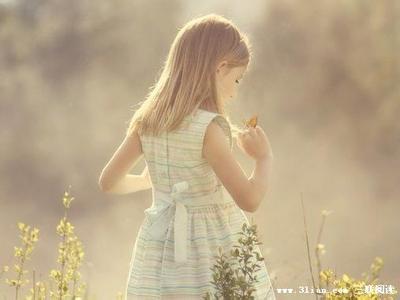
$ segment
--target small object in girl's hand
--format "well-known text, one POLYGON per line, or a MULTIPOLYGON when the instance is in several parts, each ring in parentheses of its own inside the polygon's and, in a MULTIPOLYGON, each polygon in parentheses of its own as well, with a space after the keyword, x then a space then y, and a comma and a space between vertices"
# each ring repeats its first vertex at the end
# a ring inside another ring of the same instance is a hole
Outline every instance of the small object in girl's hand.
POLYGON ((244 121, 246 127, 249 128, 247 127, 251 127, 255 128, 257 124, 257 115, 255 115, 248 120, 244 121))

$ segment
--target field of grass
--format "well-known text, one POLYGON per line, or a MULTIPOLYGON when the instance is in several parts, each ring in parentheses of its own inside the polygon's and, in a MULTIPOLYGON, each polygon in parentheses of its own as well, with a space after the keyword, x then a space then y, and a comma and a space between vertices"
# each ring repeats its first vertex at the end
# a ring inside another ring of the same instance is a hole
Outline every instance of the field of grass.
MULTIPOLYGON (((16 223, 20 232, 21 246, 14 246, 14 264, 11 272, 11 266, 3 266, 0 272, 0 286, 7 286, 15 291, 15 300, 45 300, 49 299, 70 300, 90 300, 95 298, 87 293, 88 284, 82 277, 79 269, 84 259, 84 252, 82 243, 74 231, 74 227, 68 218, 68 212, 74 199, 71 195, 70 186, 62 198, 64 216, 60 219, 56 232, 60 239, 58 246, 57 268, 49 271, 47 279, 42 278, 36 279, 37 270, 32 270, 32 278, 28 278, 29 271, 25 269, 26 263, 30 259, 36 244, 39 240, 39 230, 21 222, 16 223)), ((308 265, 313 285, 312 289, 315 299, 332 300, 393 300, 397 292, 393 286, 387 286, 380 284, 379 275, 383 265, 382 257, 376 257, 367 272, 362 273, 360 278, 353 277, 348 274, 338 274, 330 268, 323 269, 321 260, 322 256, 326 251, 321 239, 325 221, 331 211, 323 210, 321 214, 322 218, 314 251, 315 259, 312 260, 304 208, 302 200, 304 227, 306 242, 308 265), (318 274, 317 278, 313 275, 318 274)), ((233 246, 229 254, 223 253, 221 247, 215 257, 215 264, 213 268, 213 280, 209 282, 214 286, 215 293, 208 292, 203 299, 225 299, 238 300, 253 299, 253 285, 258 279, 252 274, 260 268, 257 262, 265 260, 254 249, 255 245, 260 245, 257 234, 257 226, 252 220, 250 226, 244 223, 237 244, 233 246)), ((276 279, 272 281, 275 293, 279 298, 276 279)), ((124 300, 122 292, 116 292, 116 300, 124 300)), ((5 300, 6 296, 0 295, 5 300)))

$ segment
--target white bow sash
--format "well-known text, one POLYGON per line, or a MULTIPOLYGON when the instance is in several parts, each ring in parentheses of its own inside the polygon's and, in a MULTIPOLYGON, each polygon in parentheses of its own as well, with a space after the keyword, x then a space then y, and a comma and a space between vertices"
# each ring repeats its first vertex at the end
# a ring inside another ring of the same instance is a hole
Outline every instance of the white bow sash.
POLYGON ((187 243, 188 237, 187 214, 187 210, 186 206, 195 205, 200 205, 228 203, 234 201, 230 199, 224 199, 222 192, 222 188, 218 187, 215 193, 211 193, 207 195, 194 198, 190 198, 184 199, 181 193, 189 189, 189 185, 187 181, 181 181, 173 185, 171 193, 162 192, 158 190, 153 189, 153 205, 144 211, 148 222, 147 231, 152 239, 161 240, 165 240, 167 236, 167 232, 173 217, 174 219, 174 248, 175 262, 184 263, 187 261, 187 243))

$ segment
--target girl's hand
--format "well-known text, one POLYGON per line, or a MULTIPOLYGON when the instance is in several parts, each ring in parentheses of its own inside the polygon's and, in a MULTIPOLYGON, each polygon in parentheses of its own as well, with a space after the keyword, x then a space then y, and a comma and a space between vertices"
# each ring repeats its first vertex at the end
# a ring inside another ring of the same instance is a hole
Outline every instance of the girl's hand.
POLYGON ((240 149, 245 153, 253 158, 253 159, 258 160, 266 158, 272 158, 273 156, 272 150, 270 145, 269 140, 263 129, 257 124, 255 128, 251 127, 246 128, 243 132, 238 133, 237 140, 237 144, 240 149))
POLYGON ((142 172, 141 175, 146 181, 147 179, 147 182, 151 183, 151 180, 147 165, 146 166, 142 172))

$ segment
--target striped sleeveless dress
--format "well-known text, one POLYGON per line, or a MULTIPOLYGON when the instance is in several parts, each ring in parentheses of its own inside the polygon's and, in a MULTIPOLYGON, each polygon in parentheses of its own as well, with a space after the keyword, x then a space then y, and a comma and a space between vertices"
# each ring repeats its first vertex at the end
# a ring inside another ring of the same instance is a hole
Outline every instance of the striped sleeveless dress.
MULTIPOLYGON (((163 133, 159 137, 140 135, 144 156, 152 182, 152 205, 144 211, 145 217, 140 227, 134 244, 125 291, 127 300, 136 299, 203 299, 207 292, 214 294, 215 289, 211 281, 213 280, 211 267, 215 264, 219 246, 228 256, 234 244, 238 244, 238 239, 244 222, 249 223, 244 213, 237 205, 228 193, 223 192, 223 186, 211 167, 202 156, 203 141, 207 126, 213 121, 222 127, 232 150, 232 136, 229 124, 223 115, 197 108, 191 115, 186 116, 179 128, 173 132, 163 133)), ((252 293, 256 299, 276 300, 275 296, 264 261, 260 261, 261 269, 256 272, 258 282, 253 286, 257 291, 252 293)), ((260 249, 256 245, 256 249, 262 257, 260 249)))

